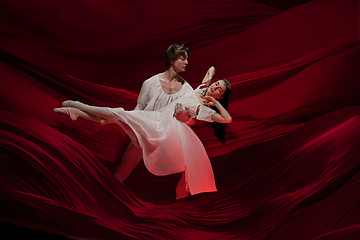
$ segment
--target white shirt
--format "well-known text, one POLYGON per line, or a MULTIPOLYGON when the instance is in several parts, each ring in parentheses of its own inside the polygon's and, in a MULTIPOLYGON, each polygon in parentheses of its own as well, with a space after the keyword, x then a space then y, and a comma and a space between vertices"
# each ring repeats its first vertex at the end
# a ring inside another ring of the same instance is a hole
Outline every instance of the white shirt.
POLYGON ((185 81, 180 91, 173 94, 168 94, 164 92, 161 86, 159 78, 160 73, 144 81, 140 91, 135 109, 136 110, 155 111, 163 108, 175 100, 185 95, 186 94, 194 91, 193 89, 187 81, 185 81))

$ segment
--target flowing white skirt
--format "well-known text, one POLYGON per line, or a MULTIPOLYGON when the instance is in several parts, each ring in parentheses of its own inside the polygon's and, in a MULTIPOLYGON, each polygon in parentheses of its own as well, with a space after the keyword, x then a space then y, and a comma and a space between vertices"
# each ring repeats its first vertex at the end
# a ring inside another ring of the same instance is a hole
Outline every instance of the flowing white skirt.
POLYGON ((217 191, 211 164, 204 147, 202 143, 192 129, 184 123, 177 120, 173 115, 174 107, 178 101, 174 101, 165 108, 158 111, 141 111, 137 110, 131 111, 126 111, 122 108, 107 108, 113 116, 114 120, 123 122, 130 126, 136 136, 139 145, 142 149, 144 163, 147 169, 155 175, 162 176, 181 172, 185 171, 186 181, 188 189, 192 195, 203 192, 210 192, 217 191))

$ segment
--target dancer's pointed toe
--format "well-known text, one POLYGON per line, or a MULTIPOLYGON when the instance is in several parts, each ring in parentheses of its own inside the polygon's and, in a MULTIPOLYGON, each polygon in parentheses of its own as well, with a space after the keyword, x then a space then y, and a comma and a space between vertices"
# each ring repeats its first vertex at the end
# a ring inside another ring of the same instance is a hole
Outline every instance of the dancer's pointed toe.
POLYGON ((64 113, 64 112, 63 108, 54 108, 53 111, 55 113, 64 113))
POLYGON ((53 111, 55 113, 59 113, 68 115, 73 121, 77 119, 78 117, 78 109, 70 107, 63 107, 61 108, 54 108, 53 111))

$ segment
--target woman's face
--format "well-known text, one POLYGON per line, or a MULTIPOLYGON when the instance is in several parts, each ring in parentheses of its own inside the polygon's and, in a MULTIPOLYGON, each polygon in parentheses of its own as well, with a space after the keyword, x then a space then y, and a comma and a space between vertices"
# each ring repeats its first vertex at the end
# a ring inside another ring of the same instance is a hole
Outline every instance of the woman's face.
POLYGON ((207 95, 210 96, 214 97, 216 99, 221 99, 223 94, 224 94, 226 90, 226 86, 224 81, 223 80, 219 80, 211 84, 207 90, 207 95))
POLYGON ((186 70, 186 68, 188 64, 188 57, 186 52, 185 51, 185 56, 181 56, 173 62, 172 66, 173 66, 174 71, 178 73, 181 72, 185 72, 186 70))

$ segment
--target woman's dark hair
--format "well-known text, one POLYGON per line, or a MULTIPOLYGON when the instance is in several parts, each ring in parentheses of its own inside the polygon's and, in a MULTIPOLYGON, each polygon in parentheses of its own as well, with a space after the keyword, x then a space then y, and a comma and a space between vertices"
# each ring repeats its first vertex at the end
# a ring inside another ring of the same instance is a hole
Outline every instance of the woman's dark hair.
MULTIPOLYGON (((226 131, 225 128, 227 124, 225 123, 221 123, 213 122, 211 126, 214 130, 214 136, 215 136, 219 139, 222 144, 225 144, 226 140, 225 135, 226 131)), ((221 79, 219 80, 223 80, 226 86, 226 89, 223 95, 222 96, 223 98, 217 100, 227 111, 228 107, 229 101, 229 96, 231 93, 231 84, 225 79, 221 79)), ((220 111, 215 107, 210 107, 213 109, 218 113, 220 113, 220 111)))
POLYGON ((174 61, 180 57, 181 56, 185 56, 189 57, 191 53, 191 51, 184 43, 182 44, 178 44, 174 43, 167 48, 165 55, 165 68, 166 70, 170 68, 171 64, 170 63, 171 60, 175 60, 174 61))

